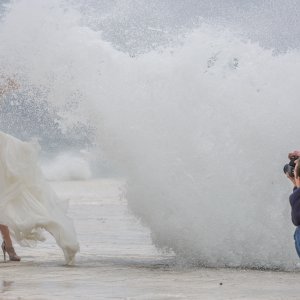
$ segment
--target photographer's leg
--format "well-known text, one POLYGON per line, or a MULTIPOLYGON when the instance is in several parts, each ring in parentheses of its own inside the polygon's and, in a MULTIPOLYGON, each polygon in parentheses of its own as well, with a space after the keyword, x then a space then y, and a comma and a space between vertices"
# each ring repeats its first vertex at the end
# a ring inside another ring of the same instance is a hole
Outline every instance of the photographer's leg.
POLYGON ((298 226, 295 231, 294 235, 295 245, 296 250, 299 257, 300 259, 300 226, 298 226))

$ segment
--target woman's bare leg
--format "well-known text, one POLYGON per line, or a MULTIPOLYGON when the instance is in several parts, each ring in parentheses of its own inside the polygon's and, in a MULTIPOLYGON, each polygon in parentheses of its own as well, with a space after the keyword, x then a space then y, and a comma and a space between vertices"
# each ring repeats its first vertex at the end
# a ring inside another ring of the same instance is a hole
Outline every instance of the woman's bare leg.
POLYGON ((0 230, 4 241, 7 248, 8 246, 8 248, 12 247, 12 242, 9 231, 8 227, 5 225, 0 225, 0 230))
POLYGON ((8 227, 5 225, 0 225, 0 229, 4 242, 2 245, 2 248, 4 256, 4 260, 6 260, 5 255, 5 253, 8 253, 10 262, 11 261, 20 261, 21 259, 16 253, 12 245, 12 241, 10 235, 8 227))

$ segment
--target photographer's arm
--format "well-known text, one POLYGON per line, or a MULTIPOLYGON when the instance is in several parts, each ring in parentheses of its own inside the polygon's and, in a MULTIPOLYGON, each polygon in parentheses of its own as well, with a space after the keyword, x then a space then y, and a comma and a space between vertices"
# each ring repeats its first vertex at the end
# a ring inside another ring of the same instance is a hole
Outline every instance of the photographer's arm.
POLYGON ((299 160, 300 159, 296 160, 295 164, 294 175, 295 185, 298 189, 300 186, 300 165, 299 160))
POLYGON ((294 189, 297 188, 296 182, 295 178, 288 175, 288 173, 286 173, 287 178, 291 181, 294 187, 294 189))

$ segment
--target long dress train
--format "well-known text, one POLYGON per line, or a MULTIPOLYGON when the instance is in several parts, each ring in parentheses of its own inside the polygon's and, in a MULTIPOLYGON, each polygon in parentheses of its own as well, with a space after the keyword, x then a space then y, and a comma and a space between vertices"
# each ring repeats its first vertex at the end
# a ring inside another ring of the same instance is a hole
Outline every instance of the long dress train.
POLYGON ((65 258, 67 264, 72 264, 74 260, 75 255, 79 248, 73 223, 71 219, 66 216, 67 207, 67 203, 60 200, 43 177, 42 173, 38 165, 38 156, 39 148, 38 144, 33 143, 23 142, 11 136, 0 131, 0 223, 8 226, 12 235, 19 244, 24 245, 32 245, 38 241, 44 241, 43 229, 52 234, 58 245, 62 248, 65 258))

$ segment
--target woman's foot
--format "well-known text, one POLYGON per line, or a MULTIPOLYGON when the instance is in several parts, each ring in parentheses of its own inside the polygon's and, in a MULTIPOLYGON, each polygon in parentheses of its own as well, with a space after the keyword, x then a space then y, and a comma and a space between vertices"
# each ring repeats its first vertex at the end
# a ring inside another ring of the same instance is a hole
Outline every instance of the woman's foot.
POLYGON ((1 247, 3 252, 4 257, 4 261, 6 261, 6 252, 9 256, 9 260, 12 261, 20 261, 21 259, 16 253, 13 247, 12 246, 8 247, 6 245, 4 240, 1 247))

